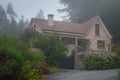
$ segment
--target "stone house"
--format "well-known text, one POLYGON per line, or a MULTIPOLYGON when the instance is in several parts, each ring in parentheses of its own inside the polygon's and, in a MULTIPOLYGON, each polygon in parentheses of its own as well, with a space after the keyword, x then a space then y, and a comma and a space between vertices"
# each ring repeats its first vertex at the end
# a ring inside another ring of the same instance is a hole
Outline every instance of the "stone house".
POLYGON ((72 50, 77 49, 77 50, 76 56, 80 57, 78 56, 82 54, 89 55, 93 54, 104 55, 113 55, 113 53, 111 51, 111 40, 112 38, 110 34, 104 24, 99 16, 94 17, 87 21, 83 23, 73 23, 67 22, 55 21, 53 20, 54 16, 55 15, 49 14, 48 16, 48 20, 42 19, 40 19, 32 18, 30 24, 30 29, 37 31, 41 33, 47 34, 54 33, 54 32, 60 35, 60 39, 67 42, 68 44, 67 46, 69 51, 67 55, 71 55, 72 50))

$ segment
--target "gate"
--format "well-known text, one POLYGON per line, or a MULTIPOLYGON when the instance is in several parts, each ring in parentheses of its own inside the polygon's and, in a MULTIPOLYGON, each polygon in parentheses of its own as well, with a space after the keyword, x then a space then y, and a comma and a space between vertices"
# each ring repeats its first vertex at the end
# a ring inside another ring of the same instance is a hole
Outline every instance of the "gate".
POLYGON ((74 69, 74 56, 72 56, 74 55, 70 56, 60 62, 60 68, 63 69, 74 69))

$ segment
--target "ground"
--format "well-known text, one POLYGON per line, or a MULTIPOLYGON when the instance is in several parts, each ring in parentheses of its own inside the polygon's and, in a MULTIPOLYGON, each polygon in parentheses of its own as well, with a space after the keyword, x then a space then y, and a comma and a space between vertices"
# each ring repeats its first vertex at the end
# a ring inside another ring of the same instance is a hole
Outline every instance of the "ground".
POLYGON ((106 70, 92 71, 84 71, 70 70, 63 70, 55 74, 48 75, 46 79, 47 80, 119 80, 118 77, 118 71, 116 70, 106 70))

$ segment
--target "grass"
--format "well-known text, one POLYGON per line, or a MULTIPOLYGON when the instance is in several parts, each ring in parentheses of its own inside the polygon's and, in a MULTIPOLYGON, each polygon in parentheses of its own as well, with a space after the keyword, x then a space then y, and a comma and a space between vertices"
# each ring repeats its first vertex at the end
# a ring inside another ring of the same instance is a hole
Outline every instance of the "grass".
POLYGON ((55 73, 59 71, 58 67, 50 67, 50 72, 51 74, 55 73))

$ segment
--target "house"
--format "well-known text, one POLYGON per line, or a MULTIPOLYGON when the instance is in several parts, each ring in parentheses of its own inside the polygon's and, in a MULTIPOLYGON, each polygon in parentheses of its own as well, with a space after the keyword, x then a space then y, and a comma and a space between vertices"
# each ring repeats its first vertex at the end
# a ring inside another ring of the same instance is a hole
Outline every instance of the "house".
POLYGON ((80 23, 75 23, 65 22, 55 21, 53 20, 54 16, 55 15, 49 14, 48 16, 48 20, 42 19, 32 18, 30 23, 30 27, 28 27, 32 30, 38 31, 39 33, 48 34, 52 33, 56 33, 60 35, 60 39, 67 42, 68 54, 66 55, 70 56, 72 51, 75 50, 76 52, 74 62, 74 67, 75 69, 79 69, 83 68, 83 61, 82 63, 83 56, 100 55, 109 56, 113 56, 116 54, 112 52, 111 51, 111 40, 112 38, 110 34, 104 24, 99 16, 94 17, 87 21, 88 22, 80 23))
POLYGON ((60 35, 60 39, 65 41, 69 44, 67 46, 69 51, 67 55, 71 55, 72 50, 74 50, 77 45, 78 52, 84 52, 88 54, 92 53, 99 54, 106 54, 111 52, 111 40, 112 38, 110 34, 104 24, 99 16, 94 17, 89 20, 86 22, 80 24, 76 23, 72 23, 66 22, 55 21, 53 20, 54 16, 55 15, 49 14, 48 16, 48 20, 32 18, 30 24, 30 29, 37 31, 41 33, 47 34, 54 33, 54 32, 59 34, 60 35))

